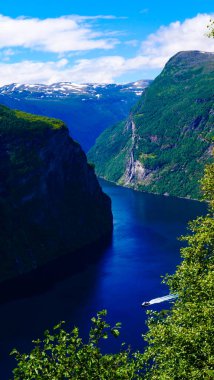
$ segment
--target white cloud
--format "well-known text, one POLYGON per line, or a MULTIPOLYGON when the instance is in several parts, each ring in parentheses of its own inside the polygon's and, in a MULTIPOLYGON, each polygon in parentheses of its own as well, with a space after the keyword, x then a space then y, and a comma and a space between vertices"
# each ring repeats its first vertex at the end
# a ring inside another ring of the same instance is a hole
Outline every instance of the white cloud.
MULTIPOLYGON (((179 51, 186 50, 191 50, 214 51, 214 40, 210 39, 205 36, 207 30, 206 26, 209 22, 211 15, 200 14, 191 19, 187 19, 182 23, 178 21, 159 28, 156 33, 149 35, 147 39, 142 42, 140 50, 136 56, 128 59, 119 55, 106 56, 90 59, 80 59, 75 61, 72 66, 68 59, 61 59, 56 62, 52 61, 46 62, 39 62, 25 61, 17 63, 0 63, 0 72, 5 74, 0 76, 0 83, 1 85, 13 82, 26 83, 50 83, 62 81, 71 81, 79 83, 90 82, 98 82, 109 83, 117 81, 123 75, 138 71, 142 72, 141 78, 145 69, 148 77, 148 70, 161 70, 168 59, 179 51)), ((58 29, 61 30, 61 23, 59 19, 58 29)))
POLYGON ((3 50, 2 53, 4 56, 9 56, 7 57, 12 56, 16 53, 11 49, 5 49, 7 50, 3 50))
POLYGON ((96 82, 109 83, 114 81, 117 76, 124 70, 126 61, 123 57, 117 56, 111 57, 104 57, 97 59, 85 59, 77 61, 73 66, 69 66, 67 59, 62 59, 56 62, 51 61, 47 62, 40 62, 24 61, 17 63, 10 64, 6 63, 0 63, 0 72, 5 74, 0 77, 0 85, 3 85, 14 82, 21 83, 47 83, 49 84, 62 81, 70 81, 79 83, 90 82, 96 82))
POLYGON ((170 57, 180 51, 193 50, 214 51, 214 40, 208 39, 206 35, 207 31, 207 26, 212 16, 205 14, 198 14, 195 18, 187 19, 182 23, 178 21, 172 23, 167 26, 162 26, 153 34, 149 35, 147 39, 142 42, 140 55, 149 58, 149 67, 162 67, 170 57))
POLYGON ((11 57, 15 54, 14 50, 10 49, 5 49, 0 52, 0 57, 2 61, 10 61, 11 57))
POLYGON ((116 16, 84 16, 65 16, 57 18, 38 19, 34 18, 25 18, 23 17, 14 19, 6 16, 0 15, 0 48, 10 48, 15 47, 28 48, 50 52, 57 53, 76 51, 81 51, 97 49, 112 49, 119 41, 115 38, 109 37, 108 34, 103 31, 95 31, 89 23, 90 20, 94 21, 101 18, 106 19, 114 19, 116 16))
POLYGON ((131 40, 125 41, 125 44, 132 47, 136 47, 139 46, 140 41, 136 40, 138 39, 135 39, 131 40))

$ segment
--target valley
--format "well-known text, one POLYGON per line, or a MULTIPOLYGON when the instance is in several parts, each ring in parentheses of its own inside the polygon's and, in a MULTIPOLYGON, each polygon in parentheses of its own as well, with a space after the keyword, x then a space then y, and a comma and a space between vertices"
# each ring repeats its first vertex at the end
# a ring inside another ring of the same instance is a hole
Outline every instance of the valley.
POLYGON ((135 82, 126 84, 77 84, 68 82, 62 83, 55 83, 51 85, 23 84, 11 84, 0 87, 0 104, 3 104, 11 108, 40 115, 52 117, 63 120, 68 127, 70 134, 82 147, 87 152, 94 144, 97 137, 108 127, 127 117, 131 107, 136 103, 145 89, 151 82, 150 80, 140 80, 135 82))

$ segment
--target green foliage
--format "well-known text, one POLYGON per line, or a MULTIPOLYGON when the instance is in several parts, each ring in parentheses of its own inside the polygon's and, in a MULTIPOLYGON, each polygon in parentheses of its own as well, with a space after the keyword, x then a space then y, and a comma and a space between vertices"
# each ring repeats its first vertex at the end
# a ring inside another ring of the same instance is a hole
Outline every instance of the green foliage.
POLYGON ((78 328, 74 328, 71 332, 66 332, 62 327, 62 322, 54 328, 54 333, 45 330, 44 339, 34 341, 35 346, 30 354, 20 354, 17 350, 13 350, 11 354, 14 355, 18 363, 17 368, 13 370, 14 380, 67 380, 65 379, 74 380, 95 380, 138 379, 142 378, 141 372, 142 364, 142 355, 138 352, 131 353, 129 348, 127 349, 121 347, 121 352, 114 354, 102 354, 98 345, 101 339, 107 339, 110 334, 117 338, 121 326, 118 322, 112 328, 105 320, 107 312, 104 310, 97 314, 97 317, 91 318, 92 326, 90 330, 87 344, 80 338, 78 328))
POLYGON ((205 200, 208 200, 212 211, 213 209, 214 211, 214 164, 211 164, 205 168, 205 172, 202 182, 201 180, 201 185, 203 192, 205 200))
POLYGON ((21 119, 22 123, 25 121, 30 122, 30 126, 36 128, 43 126, 43 125, 47 127, 47 126, 51 128, 52 129, 59 129, 63 127, 64 126, 65 127, 63 122, 54 118, 52 118, 41 116, 31 114, 20 111, 16 110, 18 111, 14 111, 15 115, 17 119, 21 119))
POLYGON ((214 116, 213 108, 214 64, 214 56, 208 53, 204 54, 197 52, 181 52, 170 59, 162 72, 145 91, 140 100, 132 110, 131 116, 136 126, 134 145, 130 129, 125 122, 105 131, 98 139, 96 143, 89 153, 90 160, 95 163, 97 174, 110 180, 120 183, 129 164, 131 151, 134 153, 134 159, 141 162, 147 174, 140 179, 137 175, 130 185, 139 189, 162 194, 167 193, 171 195, 183 197, 200 198, 199 181, 203 174, 204 166, 211 160, 210 139, 213 134, 214 116))
POLYGON ((7 133, 11 131, 13 132, 13 134, 27 133, 29 134, 33 132, 35 134, 36 132, 38 136, 42 136, 46 132, 51 129, 57 129, 66 128, 63 122, 59 120, 42 116, 39 116, 18 111, 14 111, 4 106, 0 105, 0 125, 1 133, 7 133))
POLYGON ((210 20, 210 24, 207 26, 209 30, 208 37, 213 38, 214 38, 214 21, 210 20))
POLYGON ((149 344, 144 354, 145 367, 144 368, 146 372, 145 379, 152 380, 213 380, 214 372, 214 328, 213 321, 214 299, 214 194, 214 163, 206 167, 204 178, 202 182, 202 186, 205 196, 209 201, 209 213, 204 217, 199 218, 189 224, 191 234, 181 238, 187 242, 187 246, 181 249, 181 254, 184 261, 179 265, 175 274, 171 276, 166 276, 164 282, 168 284, 171 292, 178 294, 178 298, 174 304, 171 310, 165 310, 161 312, 149 312, 150 316, 148 320, 148 326, 149 330, 145 337, 145 339, 149 344))

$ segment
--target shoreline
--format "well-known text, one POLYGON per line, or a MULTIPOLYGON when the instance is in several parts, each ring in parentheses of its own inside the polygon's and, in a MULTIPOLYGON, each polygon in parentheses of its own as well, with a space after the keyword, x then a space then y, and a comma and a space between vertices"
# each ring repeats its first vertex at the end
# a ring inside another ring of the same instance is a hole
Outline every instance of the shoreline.
POLYGON ((207 203, 207 201, 193 198, 184 197, 172 195, 164 193, 165 194, 156 193, 143 190, 139 190, 139 189, 134 187, 120 184, 116 182, 110 180, 104 177, 102 177, 97 174, 96 174, 98 179, 102 180, 106 180, 105 181, 113 184, 120 187, 130 189, 137 192, 142 193, 149 194, 157 196, 163 196, 169 198, 180 199, 197 202, 202 203, 207 203))

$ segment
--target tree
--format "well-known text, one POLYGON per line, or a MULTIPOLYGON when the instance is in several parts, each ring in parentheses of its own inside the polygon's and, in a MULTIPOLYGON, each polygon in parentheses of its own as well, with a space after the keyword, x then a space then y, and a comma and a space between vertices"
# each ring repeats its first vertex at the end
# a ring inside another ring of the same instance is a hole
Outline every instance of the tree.
POLYGON ((97 317, 92 318, 92 327, 89 334, 89 339, 86 345, 80 337, 78 329, 74 328, 72 332, 66 332, 62 327, 63 322, 56 326, 53 334, 47 330, 44 335, 44 339, 40 340, 34 341, 35 346, 30 354, 20 354, 17 350, 13 350, 11 354, 14 355, 19 365, 13 370, 14 380, 76 380, 91 380, 142 379, 142 355, 138 352, 131 353, 129 348, 121 347, 121 352, 114 354, 102 354, 98 346, 101 339, 107 339, 109 332, 115 337, 119 336, 120 322, 112 327, 106 323, 105 319, 107 312, 104 310, 97 314, 97 317))
POLYGON ((214 375, 214 326, 213 322, 214 312, 214 204, 214 163, 206 167, 202 186, 206 199, 209 200, 209 213, 204 217, 200 217, 189 224, 191 234, 181 239, 187 241, 188 245, 181 249, 182 263, 179 265, 175 274, 171 276, 166 276, 164 282, 168 284, 171 292, 179 295, 171 310, 156 312, 151 312, 148 321, 148 326, 149 330, 145 337, 145 339, 149 344, 144 353, 144 369, 146 372, 145 379, 152 380, 204 380, 213 379, 214 375))
POLYGON ((208 26, 209 31, 208 36, 208 37, 213 38, 214 38, 214 21, 210 20, 210 24, 208 26))

